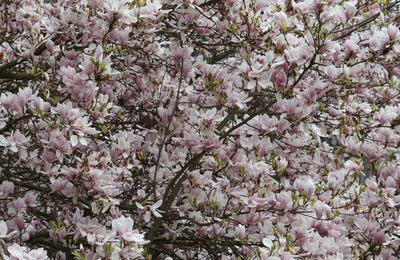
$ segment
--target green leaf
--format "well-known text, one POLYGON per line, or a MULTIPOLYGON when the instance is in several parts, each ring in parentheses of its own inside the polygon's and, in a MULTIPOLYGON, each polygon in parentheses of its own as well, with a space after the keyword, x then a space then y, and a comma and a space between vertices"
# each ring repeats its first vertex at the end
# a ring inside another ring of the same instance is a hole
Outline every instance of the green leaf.
POLYGON ((104 252, 105 256, 109 256, 107 257, 111 256, 112 252, 112 246, 111 242, 109 242, 105 244, 103 248, 104 248, 104 252))
POLYGON ((101 110, 99 111, 102 111, 106 109, 108 105, 108 103, 103 103, 104 104, 101 104, 99 109, 101 110))
POLYGON ((102 73, 103 72, 107 70, 106 65, 102 60, 99 64, 99 69, 102 73))
POLYGON ((319 105, 319 109, 321 110, 325 110, 326 109, 326 105, 324 103, 320 102, 319 105))
POLYGON ((75 260, 86 260, 86 258, 83 254, 82 256, 81 253, 79 251, 75 250, 72 252, 72 254, 75 260))
POLYGON ((247 172, 245 167, 244 166, 240 166, 240 171, 241 175, 246 176, 247 176, 247 172))
MULTIPOLYGON (((175 4, 163 4, 161 9, 164 10, 172 10, 176 8, 178 6, 175 4)), ((139 1, 137 0, 134 1, 136 5, 136 2, 139 2, 140 0, 139 1)))
POLYGON ((299 196, 296 192, 292 192, 291 196, 292 200, 292 201, 294 204, 298 202, 299 200, 299 196))

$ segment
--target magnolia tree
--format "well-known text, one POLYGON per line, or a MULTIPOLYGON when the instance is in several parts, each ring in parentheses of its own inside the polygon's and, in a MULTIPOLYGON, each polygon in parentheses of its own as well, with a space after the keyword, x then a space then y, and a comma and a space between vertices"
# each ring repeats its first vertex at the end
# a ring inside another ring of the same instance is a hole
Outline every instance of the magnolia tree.
POLYGON ((2 0, 0 7, 0 259, 298 259, 398 259, 400 255, 400 32, 400 1, 376 0, 345 1, 341 0, 67 0, 52 1, 32 0, 2 0))

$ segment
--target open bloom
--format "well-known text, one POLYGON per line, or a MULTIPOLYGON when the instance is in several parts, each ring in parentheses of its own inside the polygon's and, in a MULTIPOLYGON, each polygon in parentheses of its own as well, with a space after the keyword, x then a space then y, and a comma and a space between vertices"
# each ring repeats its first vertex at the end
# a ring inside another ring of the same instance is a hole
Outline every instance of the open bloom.
POLYGON ((115 16, 118 17, 122 21, 127 24, 132 24, 137 22, 137 18, 134 14, 132 10, 127 7, 127 4, 130 2, 126 0, 108 0, 104 2, 104 5, 109 12, 108 15, 109 15, 109 19, 114 19, 111 17, 115 16))
POLYGON ((22 247, 19 245, 14 243, 13 245, 8 247, 7 249, 8 251, 12 257, 11 259, 26 260, 44 260, 49 259, 47 255, 47 251, 46 251, 42 248, 32 250, 28 252, 25 251, 27 251, 26 247, 22 247))
POLYGON ((313 194, 316 188, 314 181, 309 177, 300 177, 295 180, 294 185, 295 189, 300 192, 304 192, 307 197, 310 198, 313 194))
POLYGON ((376 52, 381 50, 384 49, 389 42, 390 40, 389 35, 383 31, 376 31, 372 36, 369 41, 369 44, 372 51, 376 52))
POLYGON ((128 218, 121 216, 121 217, 112 221, 112 230, 116 235, 121 237, 126 241, 130 242, 134 242, 138 244, 144 244, 148 243, 148 241, 144 239, 144 235, 138 233, 134 230, 133 229, 132 231, 134 222, 132 218, 128 217, 128 218))
POLYGON ((6 238, 7 236, 8 229, 6 223, 4 221, 0 221, 0 238, 6 238))

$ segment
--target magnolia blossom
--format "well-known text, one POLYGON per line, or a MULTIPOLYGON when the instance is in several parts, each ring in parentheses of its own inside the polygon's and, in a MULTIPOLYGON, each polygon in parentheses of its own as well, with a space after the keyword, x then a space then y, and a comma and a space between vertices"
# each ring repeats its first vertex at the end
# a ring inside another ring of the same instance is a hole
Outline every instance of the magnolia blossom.
MULTIPOLYGON (((253 69, 252 71, 248 72, 249 81, 247 87, 247 88, 251 90, 255 89, 257 85, 261 87, 263 89, 270 87, 273 85, 271 81, 271 71, 263 69, 261 64, 257 64, 258 69, 253 69)), ((267 62, 273 58, 271 57, 267 57, 267 62)))
POLYGON ((6 197, 12 193, 13 193, 15 186, 13 182, 5 181, 3 181, 0 186, 0 196, 2 196, 6 197))
POLYGON ((137 22, 137 18, 134 14, 133 11, 128 9, 128 5, 126 5, 130 2, 126 0, 105 0, 104 5, 106 9, 112 16, 107 18, 110 19, 110 20, 114 18, 111 17, 115 17, 121 19, 126 23, 128 24, 135 23, 137 22))
POLYGON ((117 219, 112 220, 112 232, 113 232, 118 236, 122 237, 125 241, 130 242, 134 242, 138 244, 144 244, 148 243, 148 241, 144 239, 144 235, 137 232, 137 231, 133 230, 132 231, 134 222, 132 218, 128 217, 128 218, 122 216, 117 219))
POLYGON ((318 219, 321 219, 324 213, 328 217, 331 213, 331 208, 326 204, 320 201, 317 201, 314 206, 314 210, 316 215, 318 219))
POLYGON ((315 190, 315 184, 311 177, 300 177, 295 180, 294 185, 295 189, 299 191, 300 192, 304 192, 307 197, 310 198, 313 194, 315 190))
POLYGON ((11 257, 10 259, 23 260, 44 260, 49 259, 47 255, 47 251, 42 248, 36 249, 29 251, 28 252, 26 247, 21 247, 21 246, 17 244, 13 244, 13 245, 8 247, 7 249, 11 257))
POLYGON ((8 230, 7 225, 2 219, 0 222, 0 239, 2 239, 7 238, 8 230))
POLYGON ((382 31, 376 31, 372 36, 369 41, 370 48, 374 51, 376 52, 382 50, 386 47, 390 40, 389 36, 386 32, 382 31))
POLYGON ((273 17, 275 21, 280 28, 285 30, 287 28, 288 24, 288 18, 285 12, 280 11, 282 12, 279 12, 275 13, 273 17))

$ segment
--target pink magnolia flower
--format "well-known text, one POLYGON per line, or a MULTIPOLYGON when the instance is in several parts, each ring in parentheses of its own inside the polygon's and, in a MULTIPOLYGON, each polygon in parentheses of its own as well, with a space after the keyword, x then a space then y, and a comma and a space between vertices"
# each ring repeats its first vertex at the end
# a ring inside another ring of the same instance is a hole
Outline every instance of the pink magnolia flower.
POLYGON ((288 18, 286 13, 282 11, 280 12, 278 12, 274 13, 273 18, 275 22, 281 29, 285 29, 287 27, 288 23, 288 18))
POLYGON ((164 213, 159 209, 162 205, 163 201, 161 200, 158 201, 154 204, 150 206, 150 209, 154 216, 158 218, 162 217, 161 213, 164 213))
POLYGON ((314 54, 314 48, 305 44, 297 47, 291 47, 285 50, 285 54, 288 60, 291 64, 296 64, 300 66, 311 60, 311 59, 314 54))
POLYGON ((6 197, 10 195, 12 192, 13 194, 14 188, 15 186, 13 182, 5 181, 3 181, 0 186, 0 196, 2 196, 6 197))
POLYGON ((400 39, 400 35, 398 27, 394 26, 395 25, 390 24, 387 29, 387 32, 391 42, 393 42, 400 39))
POLYGON ((25 204, 29 207, 33 207, 36 206, 37 200, 37 194, 36 194, 32 191, 30 191, 26 193, 23 199, 24 199, 25 204))
POLYGON ((369 41, 369 45, 372 51, 377 52, 383 50, 387 45, 390 41, 389 35, 383 31, 376 31, 372 36, 369 41))
POLYGON ((106 9, 109 13, 107 18, 111 21, 114 17, 121 20, 122 21, 127 24, 132 24, 137 22, 137 17, 134 13, 133 11, 126 7, 129 2, 128 0, 105 0, 104 3, 105 11, 106 9))
POLYGON ((368 239, 370 239, 374 242, 380 244, 382 244, 385 240, 385 234, 381 226, 377 222, 373 220, 369 220, 365 218, 357 218, 354 222, 357 228, 358 228, 367 235, 368 239))
POLYGON ((169 118, 168 109, 166 109, 162 107, 158 107, 157 112, 158 110, 158 115, 160 116, 161 122, 163 125, 167 125, 169 118))
POLYGON ((230 105, 236 105, 239 109, 243 109, 247 108, 247 107, 246 103, 250 101, 251 101, 252 98, 247 95, 246 93, 242 92, 237 92, 233 89, 228 89, 226 93, 227 97, 227 100, 230 105))
POLYGON ((254 195, 249 198, 249 206, 250 208, 254 208, 255 206, 255 208, 260 207, 267 205, 269 199, 260 197, 254 195))
POLYGON ((14 244, 8 247, 7 249, 11 256, 12 256, 11 259, 22 260, 45 260, 49 259, 47 255, 47 251, 46 251, 42 248, 32 250, 28 252, 26 247, 23 247, 15 243, 14 244))
POLYGON ((261 87, 261 89, 265 89, 274 85, 272 84, 271 79, 271 71, 262 70, 262 69, 256 70, 258 69, 254 69, 248 73, 249 81, 247 87, 247 89, 252 90, 256 89, 256 87, 257 85, 261 87))
POLYGON ((245 226, 244 226, 240 224, 239 225, 235 227, 235 232, 237 236, 241 239, 245 238, 246 234, 246 230, 245 226))
POLYGON ((16 231, 8 232, 8 228, 6 222, 2 220, 0 222, 0 239, 8 239, 12 237, 13 235, 18 233, 18 231, 16 231))
POLYGON ((370 161, 374 161, 378 159, 382 156, 383 152, 381 149, 382 148, 374 143, 365 143, 361 146, 361 150, 364 156, 365 155, 370 161))
POLYGON ((283 209, 287 210, 291 208, 293 204, 291 196, 291 192, 285 191, 284 192, 280 192, 280 193, 276 195, 277 199, 278 204, 279 202, 279 207, 283 209))
POLYGON ((314 182, 312 178, 309 176, 304 176, 297 178, 294 183, 294 187, 297 191, 302 192, 306 194, 307 198, 311 198, 311 197, 314 193, 316 187, 314 182))
POLYGON ((394 252, 393 250, 388 248, 383 248, 385 249, 382 249, 379 255, 379 256, 376 257, 376 260, 395 260, 398 258, 394 256, 394 252))
POLYGON ((339 5, 337 5, 334 9, 333 7, 333 11, 336 16, 340 21, 342 23, 346 23, 356 12, 357 11, 356 2, 345 2, 343 6, 339 5))
POLYGON ((329 65, 325 68, 325 72, 327 76, 329 79, 329 80, 333 81, 337 79, 339 75, 340 70, 338 69, 333 65, 329 65))
POLYGON ((396 108, 392 106, 387 106, 383 108, 381 108, 377 111, 374 116, 379 122, 381 124, 385 126, 388 125, 390 125, 391 121, 395 119, 397 117, 397 113, 398 113, 396 108))
POLYGON ((362 169, 360 165, 351 160, 347 160, 344 165, 345 165, 346 168, 352 171, 360 171, 362 169))
POLYGON ((134 242, 142 245, 148 243, 148 241, 144 239, 144 235, 139 233, 136 231, 132 230, 134 222, 132 218, 128 217, 128 218, 121 216, 121 217, 112 221, 112 230, 116 235, 121 237, 126 241, 130 242, 134 242))
POLYGON ((331 207, 324 203, 318 200, 318 201, 315 202, 314 206, 314 210, 316 215, 318 219, 321 219, 324 214, 327 216, 331 214, 331 207))
POLYGON ((342 170, 338 170, 330 172, 328 176, 327 183, 334 189, 335 189, 339 188, 342 184, 344 180, 346 175, 347 175, 348 171, 344 169, 340 169, 342 170))
POLYGON ((306 0, 301 2, 293 1, 292 0, 292 5, 295 9, 299 10, 300 13, 304 13, 304 14, 308 13, 312 13, 315 9, 317 5, 322 1, 320 0, 306 0))
POLYGON ((350 37, 351 38, 345 40, 344 45, 346 48, 345 52, 347 55, 352 54, 357 54, 360 48, 358 44, 358 43, 360 40, 358 36, 357 35, 350 37))
POLYGON ((3 137, 5 136, 0 135, 0 146, 4 146, 9 148, 11 151, 16 152, 20 151, 21 152, 26 153, 26 146, 29 142, 31 138, 27 137, 23 134, 17 129, 16 131, 11 134, 12 135, 7 138, 3 137))

